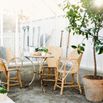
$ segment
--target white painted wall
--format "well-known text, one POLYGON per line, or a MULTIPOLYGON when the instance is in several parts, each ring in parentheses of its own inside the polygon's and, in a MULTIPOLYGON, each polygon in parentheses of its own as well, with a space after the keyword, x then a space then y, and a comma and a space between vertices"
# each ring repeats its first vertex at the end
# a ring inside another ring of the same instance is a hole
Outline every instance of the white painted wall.
MULTIPOLYGON (((40 26, 40 35, 44 34, 52 36, 51 37, 49 41, 48 44, 59 46, 60 44, 60 38, 61 30, 64 30, 63 39, 63 43, 62 43, 64 55, 65 57, 66 48, 67 44, 67 40, 68 32, 67 33, 66 29, 68 22, 65 18, 61 16, 62 17, 51 18, 40 20, 35 21, 31 22, 30 26, 33 27, 35 27, 35 46, 38 44, 36 44, 37 42, 37 37, 36 37, 37 35, 36 34, 38 34, 37 27, 40 26)), ((86 48, 84 53, 83 56, 81 64, 81 67, 83 67, 83 69, 93 70, 93 59, 92 46, 90 41, 86 41, 86 48)), ((97 55, 97 59, 98 69, 99 72, 103 72, 103 54, 99 55, 97 55)), ((77 44, 81 42, 82 41, 82 37, 80 36, 72 36, 71 34, 70 41, 70 45, 75 44, 77 44)), ((71 46, 68 50, 70 52, 72 50, 71 46)))

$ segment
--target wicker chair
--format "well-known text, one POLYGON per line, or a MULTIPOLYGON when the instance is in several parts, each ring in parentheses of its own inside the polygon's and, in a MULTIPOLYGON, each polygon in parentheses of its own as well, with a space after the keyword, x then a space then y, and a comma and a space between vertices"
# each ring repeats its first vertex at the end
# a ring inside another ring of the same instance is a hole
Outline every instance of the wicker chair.
MULTIPOLYGON (((6 57, 5 55, 6 58, 3 57, 3 59, 0 55, 0 72, 4 72, 2 73, 4 74, 6 78, 6 82, 4 82, 2 83, 6 84, 8 92, 10 90, 10 86, 13 86, 20 85, 20 87, 22 87, 21 76, 20 71, 23 65, 22 59, 17 57, 13 56, 10 49, 7 48, 7 49, 4 48, 6 51, 5 50, 6 55, 5 53, 6 57)), ((2 51, 0 51, 0 53, 4 52, 2 51)), ((2 49, 3 50, 3 46, 2 49)))
POLYGON ((49 46, 48 48, 48 52, 52 54, 53 56, 53 58, 47 58, 46 62, 47 64, 47 66, 43 65, 42 67, 41 74, 41 82, 47 81, 51 81, 55 82, 56 78, 56 73, 57 75, 56 71, 57 73, 60 58, 62 54, 61 48, 59 47, 53 46, 49 46))
POLYGON ((62 59, 61 62, 63 63, 60 69, 58 69, 58 75, 55 82, 54 90, 57 88, 55 87, 59 87, 61 89, 60 93, 62 96, 64 87, 78 87, 80 92, 81 93, 82 93, 79 79, 79 74, 80 64, 82 56, 82 54, 78 54, 76 49, 75 51, 71 52, 66 59, 62 59), (67 81, 68 76, 71 76, 72 80, 71 81, 67 81), (76 81, 77 81, 75 84, 75 78, 74 80, 75 77, 76 75, 76 81), (69 64, 69 67, 67 67, 67 64, 69 64))

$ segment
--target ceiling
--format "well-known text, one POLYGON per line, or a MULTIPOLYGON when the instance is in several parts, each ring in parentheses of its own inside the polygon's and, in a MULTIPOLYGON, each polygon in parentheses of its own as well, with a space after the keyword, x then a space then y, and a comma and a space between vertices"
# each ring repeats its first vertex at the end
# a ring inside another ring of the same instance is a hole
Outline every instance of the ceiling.
POLYGON ((29 18, 34 20, 36 19, 40 19, 50 17, 59 16, 57 15, 62 15, 64 13, 60 6, 58 5, 62 3, 63 3, 64 0, 0 0, 0 10, 4 12, 6 11, 6 13, 12 13, 10 12, 15 13, 19 13, 17 14, 23 13, 21 14, 29 17, 29 18))

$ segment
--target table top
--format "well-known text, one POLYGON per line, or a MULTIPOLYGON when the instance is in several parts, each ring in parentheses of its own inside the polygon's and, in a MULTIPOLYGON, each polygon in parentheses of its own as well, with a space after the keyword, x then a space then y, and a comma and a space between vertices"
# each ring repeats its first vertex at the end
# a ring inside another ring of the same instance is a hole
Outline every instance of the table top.
POLYGON ((30 56, 26 56, 24 57, 36 58, 53 58, 55 56, 51 55, 28 55, 30 56))
POLYGON ((4 94, 0 94, 0 103, 16 103, 6 95, 4 94))

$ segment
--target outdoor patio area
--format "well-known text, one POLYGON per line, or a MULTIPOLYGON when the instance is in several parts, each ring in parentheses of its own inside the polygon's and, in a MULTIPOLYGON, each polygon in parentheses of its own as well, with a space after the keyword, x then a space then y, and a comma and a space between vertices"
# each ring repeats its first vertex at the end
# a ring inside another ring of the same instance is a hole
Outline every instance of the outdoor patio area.
POLYGON ((103 0, 0 0, 0 103, 103 103, 103 0))
MULTIPOLYGON (((93 103, 88 101, 87 100, 84 95, 84 91, 83 94, 80 94, 78 90, 79 89, 70 88, 66 88, 64 89, 64 93, 61 97, 60 93, 60 89, 58 87, 54 92, 53 87, 53 83, 48 82, 47 84, 46 82, 45 89, 45 94, 42 90, 40 85, 40 81, 36 79, 38 78, 36 77, 34 82, 33 83, 30 87, 26 87, 26 88, 24 87, 20 89, 21 88, 15 87, 11 88, 10 93, 9 91, 8 96, 14 101, 16 102, 14 103, 93 103)), ((81 70, 81 76, 85 75, 83 74, 89 74, 87 73, 91 74, 92 72, 84 70, 81 70)), ((25 79, 26 77, 26 81, 27 80, 25 83, 28 83, 29 81, 26 76, 25 78, 24 76, 23 79, 25 79)), ((101 103, 103 103, 102 101, 101 103)))

